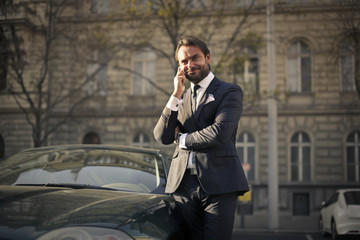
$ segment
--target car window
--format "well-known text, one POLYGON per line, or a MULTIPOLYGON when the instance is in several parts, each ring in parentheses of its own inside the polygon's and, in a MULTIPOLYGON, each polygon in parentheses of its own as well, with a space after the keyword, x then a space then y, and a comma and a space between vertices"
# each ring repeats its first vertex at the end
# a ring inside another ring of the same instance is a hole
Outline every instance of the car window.
POLYGON ((164 165, 159 157, 155 154, 140 152, 111 150, 107 149, 54 149, 47 151, 43 151, 35 153, 20 153, 2 161, 0 168, 0 184, 5 185, 30 184, 85 184, 121 190, 151 193, 164 193, 165 180, 164 165))
POLYGON ((328 200, 326 205, 328 206, 334 203, 338 200, 339 193, 337 192, 333 194, 329 199, 330 200, 328 200))
POLYGON ((360 205, 360 191, 348 191, 344 193, 345 200, 347 205, 360 205))

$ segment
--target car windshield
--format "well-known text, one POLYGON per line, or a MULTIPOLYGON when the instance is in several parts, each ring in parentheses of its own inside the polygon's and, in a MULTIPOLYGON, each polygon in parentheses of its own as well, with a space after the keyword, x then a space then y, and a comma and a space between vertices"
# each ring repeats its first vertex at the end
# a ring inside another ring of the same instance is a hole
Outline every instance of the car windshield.
POLYGON ((164 165, 158 155, 150 153, 142 152, 111 149, 91 148, 61 149, 54 148, 45 150, 36 150, 21 152, 13 155, 0 162, 0 185, 34 185, 79 184, 103 187, 118 190, 152 193, 164 193, 165 180, 164 165))
POLYGON ((344 193, 345 200, 347 205, 360 205, 360 191, 348 191, 344 193))

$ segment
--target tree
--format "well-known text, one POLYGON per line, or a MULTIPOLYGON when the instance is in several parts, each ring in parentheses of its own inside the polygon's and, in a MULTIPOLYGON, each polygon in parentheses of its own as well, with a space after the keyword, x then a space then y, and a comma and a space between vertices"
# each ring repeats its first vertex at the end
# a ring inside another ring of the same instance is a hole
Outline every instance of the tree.
POLYGON ((238 56, 237 50, 243 45, 241 39, 246 38, 245 31, 250 29, 255 22, 250 23, 247 21, 250 16, 265 9, 265 6, 259 5, 255 5, 256 0, 250 0, 238 5, 229 0, 213 0, 209 1, 195 0, 156 0, 150 1, 122 0, 122 7, 119 15, 126 15, 131 19, 137 19, 139 24, 139 33, 148 29, 152 29, 152 32, 160 33, 165 36, 172 47, 170 52, 160 48, 151 41, 151 35, 141 38, 150 40, 143 43, 149 46, 167 59, 176 73, 178 64, 174 61, 174 55, 178 41, 182 36, 190 34, 195 34, 214 48, 222 49, 218 54, 217 62, 213 61, 212 69, 219 74, 226 72, 224 67, 228 67, 229 61, 233 63, 238 56), (232 28, 226 33, 224 33, 225 38, 213 40, 215 33, 220 36, 219 32, 224 31, 226 25, 232 28), (229 24, 231 17, 235 23, 229 24))
MULTIPOLYGON (((103 72, 114 57, 121 58, 128 58, 129 51, 149 47, 166 59, 176 73, 177 64, 174 60, 174 54, 178 39, 187 34, 195 34, 203 39, 215 49, 221 49, 217 55, 217 61, 213 61, 212 69, 217 73, 234 74, 225 71, 229 64, 235 65, 239 61, 238 52, 243 43, 241 35, 252 26, 246 21, 251 14, 262 11, 263 7, 255 8, 255 0, 248 0, 248 4, 236 6, 232 0, 214 0, 210 1, 194 0, 156 0, 150 1, 122 0, 118 13, 110 12, 105 24, 103 20, 98 23, 80 24, 85 19, 76 19, 76 11, 89 2, 85 1, 61 0, 57 1, 45 0, 43 1, 25 1, 15 4, 11 1, 0 1, 1 10, 0 47, 3 57, 0 61, 0 77, 7 80, 2 82, 25 116, 27 123, 32 127, 32 136, 35 147, 47 145, 49 136, 66 123, 71 120, 76 110, 86 102, 95 98, 101 101, 102 97, 106 92, 106 83, 101 78, 103 72), (166 43, 171 45, 172 49, 163 49, 153 41, 159 33, 166 39, 166 43), (213 39, 228 24, 229 20, 233 20, 231 30, 226 33, 222 39, 213 39), (123 29, 120 37, 114 38, 111 34, 115 27, 123 29), (24 39, 32 39, 26 43, 24 39), (65 52, 72 56, 64 56, 65 52)), ((170 94, 167 90, 160 87, 150 79, 140 75, 130 67, 117 65, 115 69, 137 75, 141 78, 145 79, 161 92, 165 94, 170 94)))
POLYGON ((260 23, 261 20, 248 19, 253 15, 264 13, 265 6, 254 0, 245 1, 240 3, 236 3, 231 0, 212 0, 208 1, 196 0, 164 0, 142 1, 142 4, 135 0, 122 0, 122 9, 120 15, 124 15, 132 19, 137 18, 139 25, 139 32, 145 32, 147 36, 141 38, 150 39, 142 44, 150 46, 152 49, 167 59, 176 74, 177 68, 177 64, 174 60, 174 55, 179 38, 185 35, 192 34, 196 35, 207 42, 211 49, 216 51, 216 58, 212 58, 212 70, 218 75, 223 75, 227 79, 232 79, 233 83, 242 85, 244 92, 244 107, 251 107, 260 95, 258 86, 259 82, 259 76, 252 78, 250 84, 245 81, 244 73, 249 65, 249 56, 246 49, 252 49, 256 51, 265 46, 265 39, 250 28, 256 24, 260 23), (156 33, 166 37, 172 48, 170 50, 160 48, 152 42, 153 36, 145 31, 152 28, 152 33, 156 33), (218 38, 214 39, 215 36, 224 36, 220 39, 218 38))
POLYGON ((334 17, 326 11, 323 14, 325 19, 335 26, 337 28, 338 32, 335 38, 334 44, 332 48, 337 59, 342 56, 345 52, 353 57, 354 61, 353 66, 351 69, 352 73, 349 74, 353 77, 356 91, 359 97, 360 95, 360 16, 360 6, 359 1, 353 0, 344 1, 338 0, 332 0, 328 1, 321 1, 320 3, 323 7, 325 6, 330 10, 330 13, 335 13, 334 17))
POLYGON ((350 46, 350 50, 353 54, 354 58, 354 78, 356 90, 360 97, 360 16, 359 18, 360 10, 360 4, 355 2, 351 2, 351 4, 347 5, 343 1, 337 0, 338 6, 340 6, 336 10, 340 24, 341 31, 339 35, 340 40, 339 49, 343 49, 350 46), (344 45, 347 43, 349 45, 344 45))
POLYGON ((105 58, 101 61, 96 61, 85 75, 83 71, 75 71, 79 66, 79 59, 84 57, 84 48, 98 49, 99 54, 105 55, 111 51, 111 46, 102 44, 94 32, 83 30, 86 35, 86 41, 80 38, 78 34, 73 34, 80 29, 72 29, 65 23, 60 24, 64 12, 70 8, 76 8, 78 3, 74 1, 63 0, 61 1, 32 1, 15 4, 10 1, 1 1, 1 9, 0 48, 3 56, 0 61, 2 84, 14 99, 17 105, 24 114, 27 122, 32 127, 32 136, 34 147, 47 145, 49 136, 71 119, 74 112, 79 106, 92 97, 101 93, 101 89, 91 84, 98 78, 99 74, 111 58, 105 58), (72 43, 68 45, 73 53, 73 57, 68 64, 69 68, 63 71, 55 71, 58 61, 61 61, 61 50, 55 50, 55 45, 60 46, 63 42, 72 43), (61 117, 54 118, 54 109, 62 111, 61 117), (32 38, 32 42, 24 42, 25 34, 28 40, 32 38), (84 79, 80 81, 72 81, 73 78, 84 79), (57 75, 56 82, 53 75, 57 75))

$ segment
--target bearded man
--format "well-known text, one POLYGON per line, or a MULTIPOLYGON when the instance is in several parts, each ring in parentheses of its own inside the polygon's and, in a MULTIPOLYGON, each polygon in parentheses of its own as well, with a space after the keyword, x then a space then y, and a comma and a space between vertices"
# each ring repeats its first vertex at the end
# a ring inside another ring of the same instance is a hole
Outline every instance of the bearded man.
POLYGON ((172 160, 165 192, 172 194, 176 201, 176 206, 180 209, 190 231, 193 240, 227 240, 231 239, 238 196, 243 194, 249 190, 248 184, 235 145, 238 125, 242 112, 242 90, 239 86, 219 80, 211 71, 210 64, 210 52, 205 42, 194 36, 186 36, 179 41, 176 49, 175 58, 179 65, 177 73, 174 79, 174 90, 154 129, 154 136, 157 141, 163 144, 177 144, 172 160), (188 79, 191 83, 191 87, 185 91, 185 83, 188 79))

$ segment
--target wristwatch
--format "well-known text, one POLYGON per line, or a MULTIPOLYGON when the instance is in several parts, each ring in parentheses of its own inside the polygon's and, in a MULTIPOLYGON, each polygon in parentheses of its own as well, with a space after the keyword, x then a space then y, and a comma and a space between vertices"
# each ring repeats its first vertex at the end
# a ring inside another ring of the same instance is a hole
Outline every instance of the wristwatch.
POLYGON ((180 138, 180 136, 183 134, 180 132, 178 132, 175 137, 175 142, 178 146, 180 138))

